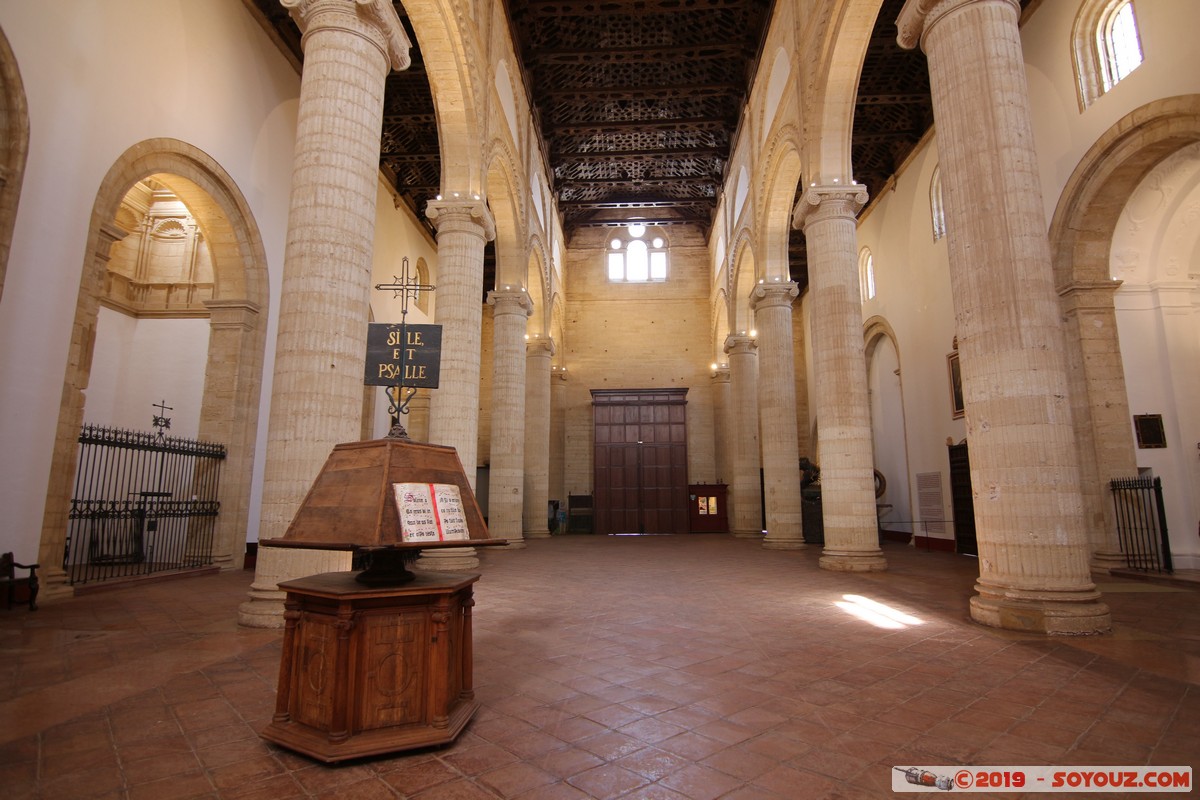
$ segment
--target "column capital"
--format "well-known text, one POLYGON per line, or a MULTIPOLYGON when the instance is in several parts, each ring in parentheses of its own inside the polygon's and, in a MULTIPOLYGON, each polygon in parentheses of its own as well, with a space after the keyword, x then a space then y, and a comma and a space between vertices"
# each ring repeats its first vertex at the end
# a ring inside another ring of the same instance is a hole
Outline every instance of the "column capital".
POLYGON ((715 368, 712 372, 712 380, 713 384, 729 384, 731 379, 730 374, 730 368, 726 365, 722 365, 715 368))
POLYGON ((853 183, 844 185, 833 185, 811 186, 805 189, 793 212, 792 221, 793 228, 804 230, 810 222, 841 218, 853 220, 869 198, 865 185, 853 183))
POLYGON ((1057 293, 1061 299, 1061 305, 1067 312, 1085 309, 1107 310, 1112 311, 1114 304, 1114 295, 1123 282, 1118 280, 1090 282, 1075 281, 1058 288, 1057 293))
POLYGON ((551 374, 553 378, 557 378, 561 382, 565 383, 567 380, 567 368, 564 366, 555 365, 551 364, 551 374))
POLYGON ((492 214, 483 201, 476 199, 465 199, 456 197, 451 199, 437 199, 429 201, 426 208, 426 215, 440 233, 456 224, 465 230, 470 226, 476 228, 481 232, 485 241, 492 241, 496 236, 495 224, 492 214))
POLYGON ((536 357, 540 356, 548 358, 553 357, 556 351, 555 343, 551 337, 534 335, 527 339, 526 344, 526 349, 527 357, 536 357))
POLYGON ((203 304, 210 312, 210 326, 214 328, 241 328, 249 330, 256 328, 260 309, 257 304, 243 300, 203 300, 203 304))
POLYGON ((756 355, 757 343, 754 338, 743 334, 731 334, 726 338, 724 346, 724 353, 732 355, 756 355))
POLYGON ((533 303, 524 289, 519 290, 493 290, 488 292, 486 302, 493 307, 493 316, 509 314, 522 316, 527 318, 533 314, 533 303))
POLYGON ((896 21, 897 31, 897 42, 903 49, 914 49, 921 43, 925 34, 938 20, 950 12, 967 5, 978 3, 1000 3, 1010 5, 1019 17, 1021 12, 1019 0, 907 0, 896 21))
POLYGON ((791 308, 793 300, 799 295, 798 285, 794 282, 764 283, 757 284, 753 289, 750 303, 753 310, 757 311, 764 308, 781 307, 791 308))
POLYGON ((391 0, 279 0, 302 32, 301 44, 303 48, 310 30, 326 28, 337 28, 371 40, 384 54, 393 70, 406 70, 411 64, 411 44, 391 0))

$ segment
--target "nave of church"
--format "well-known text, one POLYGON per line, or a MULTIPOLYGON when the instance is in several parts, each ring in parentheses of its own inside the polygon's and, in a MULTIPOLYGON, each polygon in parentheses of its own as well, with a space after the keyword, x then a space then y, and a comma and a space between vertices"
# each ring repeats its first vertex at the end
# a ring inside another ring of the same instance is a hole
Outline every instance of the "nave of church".
MULTIPOLYGON (((720 535, 616 537, 578 535, 531 542, 525 551, 487 551, 476 592, 474 684, 481 708, 462 736, 450 746, 326 766, 268 743, 257 735, 271 719, 280 655, 280 631, 239 628, 235 620, 253 573, 241 570, 91 593, 39 609, 0 614, 0 784, 6 798, 178 799, 409 798, 416 800, 651 800, 872 800, 892 795, 893 768, 920 765, 1129 765, 1200 766, 1200 651, 1195 588, 1114 577, 1100 585, 1112 610, 1114 633, 1104 637, 1051 637, 998 630, 970 622, 964 600, 978 572, 972 558, 887 544, 888 573, 839 574, 820 569, 816 551, 766 552, 756 543, 720 535)), ((1045 797, 1012 791, 980 797, 1045 797)))

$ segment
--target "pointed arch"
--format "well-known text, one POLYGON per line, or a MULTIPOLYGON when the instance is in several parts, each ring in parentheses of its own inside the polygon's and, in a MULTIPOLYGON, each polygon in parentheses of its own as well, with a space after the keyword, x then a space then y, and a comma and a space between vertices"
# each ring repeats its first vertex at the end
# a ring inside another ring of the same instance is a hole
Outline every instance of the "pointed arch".
POLYGON ((804 96, 803 118, 816 121, 807 131, 804 143, 804 173, 809 181, 822 185, 852 181, 851 141, 855 107, 861 70, 882 0, 846 0, 835 7, 836 20, 830 20, 828 25, 816 28, 823 31, 823 38, 802 50, 810 62, 800 71, 806 78, 806 84, 817 90, 804 96))
POLYGON ((760 267, 760 277, 769 281, 790 281, 789 246, 792 229, 792 215, 794 203, 801 177, 801 159, 799 149, 799 132, 793 125, 786 125, 773 136, 765 153, 762 172, 765 176, 762 182, 763 189, 760 204, 760 227, 761 257, 764 262, 760 267))
POLYGON ((732 260, 729 309, 730 334, 740 333, 747 334, 754 328, 753 313, 750 300, 758 277, 758 267, 753 235, 745 228, 734 238, 734 246, 731 251, 732 260))
POLYGON ((444 197, 455 191, 466 196, 482 195, 484 175, 482 143, 486 138, 482 127, 485 119, 483 108, 486 88, 473 42, 465 34, 477 28, 477 22, 469 18, 473 6, 446 0, 404 0, 403 4, 422 54, 430 86, 437 122, 441 160, 441 184, 444 197))
POLYGON ((519 190, 526 184, 518 178, 517 160, 504 140, 494 139, 489 149, 486 189, 486 199, 495 223, 496 280, 494 286, 484 287, 485 291, 504 286, 524 286, 527 278, 526 239, 519 190))

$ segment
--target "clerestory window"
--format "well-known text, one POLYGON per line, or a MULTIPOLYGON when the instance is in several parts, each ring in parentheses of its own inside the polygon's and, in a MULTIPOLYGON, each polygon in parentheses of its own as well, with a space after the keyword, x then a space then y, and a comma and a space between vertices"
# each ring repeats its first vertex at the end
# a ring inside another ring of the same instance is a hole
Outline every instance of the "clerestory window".
POLYGON ((1081 108, 1086 108, 1132 73, 1144 60, 1136 18, 1134 0, 1090 0, 1083 3, 1076 18, 1072 44, 1074 53, 1081 108))
POLYGON ((945 236, 945 216, 940 178, 940 166, 936 166, 934 170, 930 183, 929 193, 933 238, 935 242, 939 240, 945 236))
POLYGON ((613 282, 649 282, 666 281, 668 273, 668 245, 666 239, 656 227, 635 223, 615 229, 616 233, 610 237, 607 255, 607 267, 609 280, 613 282))
POLYGON ((865 247, 860 251, 859 262, 861 292, 862 300, 864 302, 874 298, 876 294, 875 275, 873 256, 869 248, 865 247))

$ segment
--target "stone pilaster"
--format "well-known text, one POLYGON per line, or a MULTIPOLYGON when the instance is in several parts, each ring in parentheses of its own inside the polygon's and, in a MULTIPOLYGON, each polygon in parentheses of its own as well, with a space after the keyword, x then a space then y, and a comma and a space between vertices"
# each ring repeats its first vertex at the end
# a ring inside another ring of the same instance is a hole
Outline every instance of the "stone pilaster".
MULTIPOLYGON (((438 261, 435 321, 442 326, 442 355, 439 388, 433 391, 430 408, 429 443, 454 446, 472 489, 476 484, 482 307, 479 291, 483 283, 483 259, 485 243, 495 237, 494 221, 485 204, 481 200, 453 198, 430 201, 426 215, 437 227, 438 261)), ((469 570, 479 566, 475 548, 447 548, 425 551, 418 562, 418 568, 436 570, 469 570)))
POLYGON ((1100 283, 1074 283, 1059 289, 1060 305, 1070 334, 1063 337, 1068 346, 1068 372, 1070 380, 1074 427, 1081 454, 1080 473, 1085 526, 1091 538, 1091 571, 1102 574, 1127 565, 1120 551, 1115 513, 1109 483, 1114 478, 1127 478, 1138 474, 1122 360, 1117 340, 1114 296, 1121 283, 1116 280, 1100 283))
POLYGON ((712 375, 715 461, 718 482, 727 483, 733 474, 732 461, 732 407, 730 370, 728 364, 715 366, 712 375))
POLYGON ((524 362, 526 323, 532 312, 532 304, 526 290, 489 291, 487 303, 492 306, 494 366, 492 380, 492 414, 489 486, 488 526, 491 537, 509 540, 508 549, 524 548, 522 518, 523 510, 526 407, 525 366, 524 362))
POLYGON ((244 555, 256 427, 253 415, 245 412, 256 400, 242 378, 244 374, 261 370, 261 358, 254 347, 255 335, 260 319, 258 306, 244 301, 207 300, 203 302, 210 315, 209 342, 203 404, 197 439, 227 443, 227 456, 221 468, 220 495, 220 513, 217 517, 212 550, 213 563, 223 569, 242 568, 244 555), (240 365, 240 370, 229 369, 234 364, 240 365))
POLYGON ((724 349, 728 357, 731 389, 731 432, 733 441, 732 458, 733 471, 729 487, 730 532, 735 536, 745 538, 762 537, 762 521, 758 403, 758 377, 757 346, 754 339, 746 335, 732 335, 727 337, 724 349))
POLYGON ((799 487, 800 478, 796 412, 794 355, 792 337, 792 302, 798 295, 798 287, 791 281, 762 283, 755 287, 751 302, 755 314, 759 351, 759 410, 762 444, 763 491, 767 531, 762 545, 769 549, 799 549, 804 547, 799 487))
MULTIPOLYGON (((304 58, 280 307, 259 539, 281 537, 334 445, 359 439, 363 397, 362 378, 365 352, 384 88, 388 71, 409 66, 408 43, 395 9, 385 0, 282 0, 302 30, 304 58)), ((267 627, 282 626, 282 594, 273 588, 276 579, 306 575, 285 566, 293 556, 278 554, 277 565, 260 556, 254 586, 240 616, 244 625, 267 627), (268 602, 270 609, 249 608, 257 602, 268 602)), ((309 556, 296 556, 297 570, 307 570, 309 556)))
POLYGON ((566 512, 568 503, 565 475, 566 427, 566 406, 568 399, 567 369, 558 365, 551 365, 551 372, 550 403, 551 401, 550 426, 548 494, 549 498, 558 501, 560 512, 566 512))
POLYGON ((822 515, 825 541, 820 567, 840 571, 881 571, 887 566, 879 546, 878 520, 875 502, 873 449, 862 326, 861 292, 857 265, 856 214, 867 200, 865 186, 853 184, 808 187, 797 206, 792 223, 805 231, 809 266, 812 350, 814 361, 814 402, 820 453, 822 515))
POLYGON ((551 365, 555 350, 553 341, 549 337, 535 336, 528 341, 526 352, 525 389, 524 504, 523 523, 526 536, 530 538, 545 538, 550 536, 548 521, 551 416, 551 365))
POLYGON ((1059 308, 1054 288, 1018 23, 1018 0, 908 0, 898 20, 899 42, 907 48, 920 44, 928 58, 942 182, 945 191, 950 270, 960 356, 981 573, 971 605, 972 619, 991 626, 1049 633, 1088 633, 1109 630, 1112 620, 1090 576, 1090 543, 1084 527, 1077 446, 1073 428, 1059 308))

